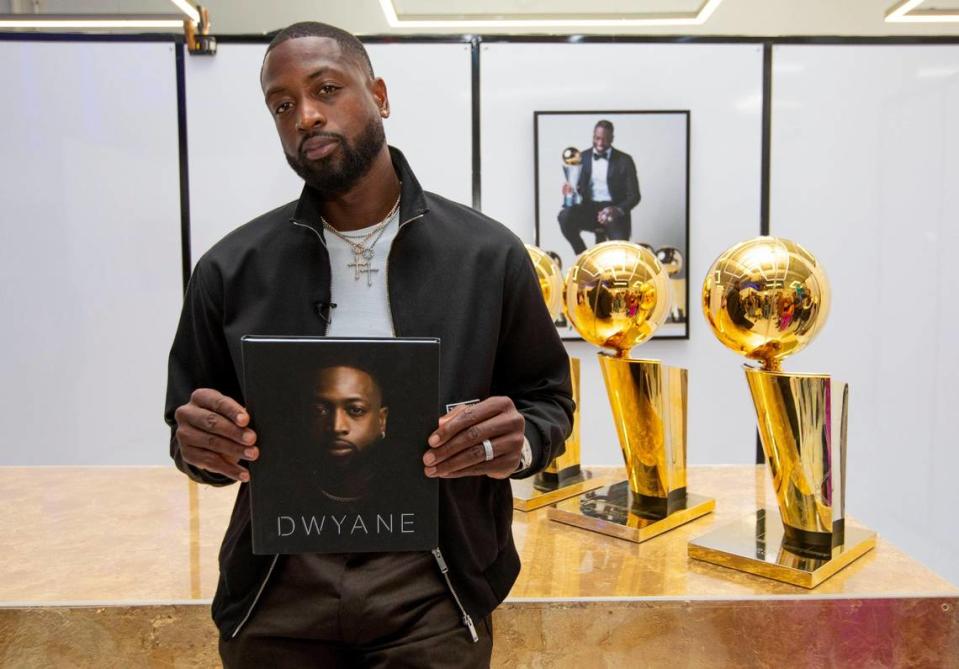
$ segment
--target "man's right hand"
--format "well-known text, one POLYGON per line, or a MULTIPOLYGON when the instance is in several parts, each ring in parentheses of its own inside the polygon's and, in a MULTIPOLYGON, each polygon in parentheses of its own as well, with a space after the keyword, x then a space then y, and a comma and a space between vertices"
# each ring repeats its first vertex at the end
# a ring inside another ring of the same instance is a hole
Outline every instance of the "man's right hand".
POLYGON ((573 187, 568 182, 564 182, 562 190, 563 195, 566 196, 573 194, 573 187))
POLYGON ((258 457, 259 451, 255 446, 257 435, 248 427, 250 420, 249 414, 239 403, 213 389, 203 388, 194 391, 188 403, 181 406, 174 412, 177 424, 176 437, 179 443, 183 461, 189 464, 211 472, 224 475, 234 480, 249 481, 249 471, 239 464, 240 460, 252 461, 258 457))

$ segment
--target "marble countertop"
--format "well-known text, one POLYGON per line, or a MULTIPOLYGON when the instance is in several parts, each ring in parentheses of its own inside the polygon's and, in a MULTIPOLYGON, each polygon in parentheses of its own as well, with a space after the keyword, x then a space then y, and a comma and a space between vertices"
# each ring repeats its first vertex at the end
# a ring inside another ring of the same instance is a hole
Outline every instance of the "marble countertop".
MULTIPOLYGON (((206 603, 212 598, 217 578, 216 556, 237 489, 195 485, 171 467, 0 467, 0 574, 0 606, 134 603, 206 603)), ((514 513, 514 535, 525 567, 510 596, 511 601, 599 599, 716 599, 854 597, 957 596, 958 589, 882 538, 882 527, 872 527, 881 534, 877 548, 811 591, 687 558, 687 540, 775 501, 764 468, 751 466, 690 467, 688 474, 688 491, 717 498, 717 511, 645 543, 636 544, 547 520, 545 509, 514 513)), ((622 473, 613 468, 599 471, 610 477, 622 473)))

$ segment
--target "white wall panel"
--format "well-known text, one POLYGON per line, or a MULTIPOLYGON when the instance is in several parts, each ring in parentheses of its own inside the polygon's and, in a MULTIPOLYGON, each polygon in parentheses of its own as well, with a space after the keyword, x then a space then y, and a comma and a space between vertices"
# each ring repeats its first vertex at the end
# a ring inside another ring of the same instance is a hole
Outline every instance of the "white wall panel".
MULTIPOLYGON (((690 169, 690 340, 654 341, 634 350, 634 356, 659 358, 670 364, 689 368, 689 463, 751 463, 755 456, 754 417, 737 356, 724 349, 709 332, 698 308, 698 295, 707 267, 726 247, 759 234, 760 224, 762 50, 760 45, 590 44, 484 44, 481 53, 481 121, 482 203, 484 212, 509 226, 528 243, 534 240, 534 185, 533 112, 539 110, 691 110, 690 169)), ((594 346, 579 342, 568 343, 570 353, 582 358, 583 461, 587 464, 619 464, 622 460, 594 346)))
MULTIPOLYGON (((258 79, 266 44, 222 44, 213 58, 190 57, 187 64, 188 135, 189 141, 192 257, 194 262, 225 234, 253 218, 299 196, 303 183, 287 165, 273 121, 264 103, 258 79)), ((470 46, 466 44, 412 44, 367 44, 376 74, 385 79, 391 103, 391 117, 385 121, 387 141, 404 152, 423 187, 461 203, 472 203, 471 100, 470 46)))
POLYGON ((774 51, 771 232, 805 244, 824 264, 833 289, 833 305, 828 325, 807 351, 785 363, 790 372, 826 371, 850 383, 847 508, 856 516, 957 583, 959 579, 959 526, 954 513, 959 504, 959 456, 953 411, 959 402, 959 350, 956 346, 959 306, 950 289, 955 276, 954 254, 959 246, 959 46, 781 46, 774 51))
POLYGON ((169 433, 162 421, 167 355, 176 323, 182 289, 175 65, 172 43, 0 42, 0 90, 5 91, 0 116, 4 137, 0 160, 0 278, 4 319, 0 334, 0 465, 167 463, 169 433))

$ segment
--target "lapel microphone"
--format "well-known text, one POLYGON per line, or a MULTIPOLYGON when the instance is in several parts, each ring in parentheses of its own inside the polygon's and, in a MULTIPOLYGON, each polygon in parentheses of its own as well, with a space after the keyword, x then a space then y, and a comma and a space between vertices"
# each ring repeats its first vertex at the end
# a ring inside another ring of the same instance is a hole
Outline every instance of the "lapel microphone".
POLYGON ((336 303, 325 301, 314 301, 314 308, 318 317, 328 324, 330 323, 331 310, 337 307, 336 303))

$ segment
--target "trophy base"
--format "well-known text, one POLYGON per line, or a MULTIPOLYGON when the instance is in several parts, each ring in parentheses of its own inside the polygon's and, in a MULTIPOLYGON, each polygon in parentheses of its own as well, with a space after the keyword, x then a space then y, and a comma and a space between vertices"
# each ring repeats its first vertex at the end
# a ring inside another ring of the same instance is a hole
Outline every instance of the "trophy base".
POLYGON ((637 543, 644 542, 713 511, 715 507, 715 499, 687 493, 686 508, 677 510, 667 516, 658 518, 644 517, 633 510, 633 495, 629 489, 627 481, 621 481, 564 501, 548 510, 548 519, 637 543))
POLYGON ((784 547, 784 527, 777 509, 758 509, 755 514, 751 514, 736 522, 722 526, 689 542, 688 547, 689 557, 737 570, 810 589, 814 588, 876 546, 876 532, 845 524, 843 544, 832 548, 832 558, 801 556, 784 547))
POLYGON ((598 488, 607 483, 609 479, 601 476, 587 469, 581 469, 579 476, 569 481, 563 481, 556 489, 546 490, 539 490, 534 485, 535 477, 519 480, 511 480, 513 499, 513 508, 520 511, 529 512, 557 502, 598 488))

